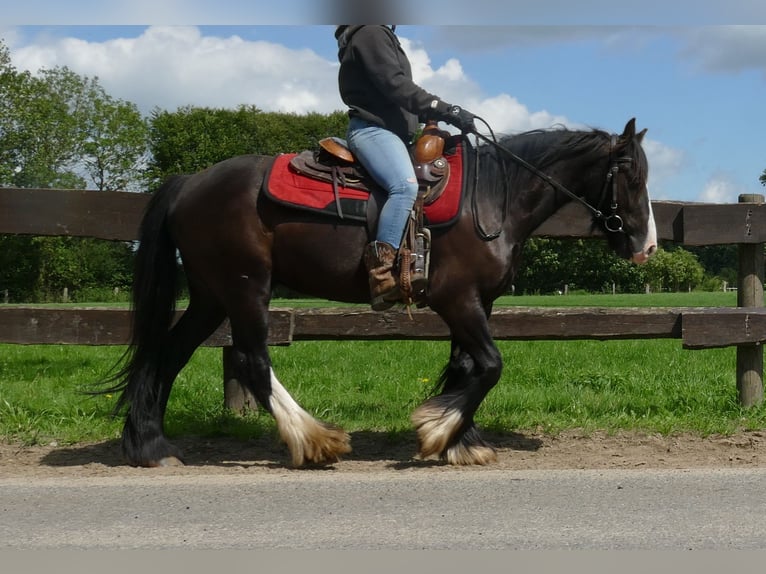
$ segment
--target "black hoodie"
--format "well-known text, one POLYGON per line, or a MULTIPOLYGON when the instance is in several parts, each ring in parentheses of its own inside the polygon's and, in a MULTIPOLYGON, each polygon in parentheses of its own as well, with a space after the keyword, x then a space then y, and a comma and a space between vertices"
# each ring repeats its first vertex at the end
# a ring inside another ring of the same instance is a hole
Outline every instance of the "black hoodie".
POLYGON ((391 130, 409 144, 419 123, 448 107, 436 96, 427 92, 413 82, 410 63, 391 27, 380 25, 360 26, 338 26, 335 33, 338 42, 339 76, 339 87, 341 98, 349 108, 349 117, 359 117, 391 130))

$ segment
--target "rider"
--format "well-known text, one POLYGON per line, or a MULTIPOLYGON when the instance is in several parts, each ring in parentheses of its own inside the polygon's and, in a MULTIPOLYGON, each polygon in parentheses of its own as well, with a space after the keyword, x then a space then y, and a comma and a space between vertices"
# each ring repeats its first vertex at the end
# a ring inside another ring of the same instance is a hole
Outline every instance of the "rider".
MULTIPOLYGON (((373 310, 386 310, 402 297, 392 270, 408 219, 417 195, 418 185, 408 148, 420 121, 432 119, 445 121, 464 131, 473 131, 474 115, 427 92, 413 82, 410 63, 394 32, 395 26, 371 25, 358 26, 342 25, 336 27, 335 36, 338 42, 340 67, 338 78, 341 98, 349 108, 349 122, 347 138, 349 148, 368 173, 386 192, 388 197, 381 212, 375 241, 366 246, 364 259, 368 273, 373 310)), ((411 282, 416 291, 426 278, 413 276, 411 282)))

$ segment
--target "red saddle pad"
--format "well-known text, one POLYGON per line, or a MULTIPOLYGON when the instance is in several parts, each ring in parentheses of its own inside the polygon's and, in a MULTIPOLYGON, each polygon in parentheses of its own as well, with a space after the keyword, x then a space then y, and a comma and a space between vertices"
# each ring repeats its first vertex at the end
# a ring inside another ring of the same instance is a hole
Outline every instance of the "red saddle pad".
MULTIPOLYGON (((306 209, 337 217, 337 207, 332 184, 302 175, 290 168, 290 160, 298 154, 281 154, 274 159, 265 190, 268 196, 280 203, 302 209, 306 209)), ((425 224, 429 226, 437 226, 451 223, 458 215, 461 203, 463 175, 463 149, 461 145, 457 145, 455 153, 444 155, 450 165, 450 178, 441 196, 434 202, 424 207, 425 224)), ((338 191, 344 217, 354 220, 366 221, 366 204, 369 197, 369 192, 338 185, 338 191)))

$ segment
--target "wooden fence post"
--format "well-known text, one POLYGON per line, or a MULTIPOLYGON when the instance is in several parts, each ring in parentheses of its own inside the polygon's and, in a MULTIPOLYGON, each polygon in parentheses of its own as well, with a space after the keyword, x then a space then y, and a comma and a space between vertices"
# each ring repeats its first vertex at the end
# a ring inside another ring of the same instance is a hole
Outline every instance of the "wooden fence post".
MULTIPOLYGON (((764 291, 763 287, 764 271, 764 243, 755 243, 753 244, 740 244, 738 253, 739 259, 739 265, 737 305, 741 307, 764 307, 764 291)), ((751 407, 762 403, 764 394, 763 381, 763 346, 759 344, 737 346, 737 385, 739 401, 743 407, 751 407)), ((739 203, 764 203, 764 196, 759 194, 744 194, 739 196, 739 203)), ((748 211, 745 233, 750 234, 750 215, 748 211)))
POLYGON ((234 349, 230 346, 222 346, 223 356, 224 396, 224 403, 225 407, 239 414, 244 414, 249 411, 258 409, 257 401, 250 391, 243 386, 240 380, 236 378, 233 354, 234 349))

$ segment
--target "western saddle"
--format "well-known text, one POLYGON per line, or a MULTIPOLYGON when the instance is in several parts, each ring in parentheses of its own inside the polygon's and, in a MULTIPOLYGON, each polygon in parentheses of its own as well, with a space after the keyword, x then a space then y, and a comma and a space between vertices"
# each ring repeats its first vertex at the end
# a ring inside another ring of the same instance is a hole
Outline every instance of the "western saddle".
MULTIPOLYGON (((424 226, 423 207, 437 200, 444 190, 449 179, 450 167, 443 155, 449 133, 439 129, 436 122, 428 122, 412 149, 413 165, 419 184, 419 190, 398 255, 399 262, 400 284, 406 305, 415 304, 420 307, 425 304, 425 292, 413 293, 409 279, 412 274, 422 274, 428 279, 431 237, 430 230, 424 226)), ((356 160, 343 139, 329 136, 319 141, 319 152, 305 151, 295 156, 290 163, 293 169, 303 175, 332 183, 338 217, 343 219, 338 187, 348 187, 370 192, 378 186, 356 160)))

